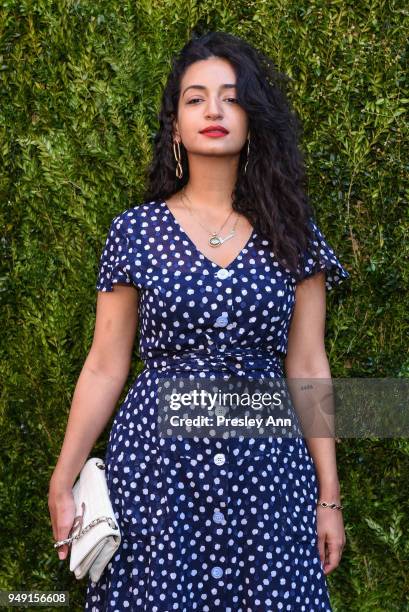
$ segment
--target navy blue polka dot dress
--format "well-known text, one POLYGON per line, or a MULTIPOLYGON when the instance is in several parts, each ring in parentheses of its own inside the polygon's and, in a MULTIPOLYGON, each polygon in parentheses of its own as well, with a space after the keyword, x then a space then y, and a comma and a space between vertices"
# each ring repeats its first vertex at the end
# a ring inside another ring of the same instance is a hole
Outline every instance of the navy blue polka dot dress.
MULTIPOLYGON (((157 392, 159 376, 184 376, 191 372, 200 377, 254 376, 258 379, 284 377, 283 362, 295 297, 296 281, 288 270, 279 265, 265 240, 254 231, 244 248, 231 264, 224 268, 207 259, 195 246, 163 200, 145 202, 114 217, 101 255, 97 291, 112 291, 116 282, 139 288, 139 352, 146 368, 136 377, 114 418, 105 459, 109 493, 122 535, 121 545, 96 583, 88 579, 85 610, 96 612, 191 612, 304 612, 331 611, 326 579, 318 554, 316 524, 317 479, 313 461, 303 438, 255 437, 160 437, 157 424, 158 404, 157 392)), ((349 276, 311 217, 314 238, 302 262, 305 277, 325 269, 328 291, 349 276)))

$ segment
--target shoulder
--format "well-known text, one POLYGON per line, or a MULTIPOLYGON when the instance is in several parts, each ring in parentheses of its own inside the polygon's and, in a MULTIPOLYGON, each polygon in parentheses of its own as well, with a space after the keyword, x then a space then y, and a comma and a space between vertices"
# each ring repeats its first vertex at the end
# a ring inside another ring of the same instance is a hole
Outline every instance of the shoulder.
POLYGON ((139 235, 142 231, 147 229, 155 219, 155 214, 160 212, 160 200, 155 200, 153 201, 146 201, 135 205, 126 209, 119 213, 112 219, 111 226, 117 231, 129 237, 135 234, 139 235))

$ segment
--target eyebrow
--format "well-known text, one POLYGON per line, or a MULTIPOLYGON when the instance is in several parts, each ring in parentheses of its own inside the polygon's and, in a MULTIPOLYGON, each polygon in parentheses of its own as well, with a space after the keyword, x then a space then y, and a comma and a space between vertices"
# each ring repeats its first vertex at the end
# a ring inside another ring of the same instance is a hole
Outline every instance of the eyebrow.
MULTIPOLYGON (((206 86, 198 84, 194 84, 187 87, 185 89, 182 94, 182 97, 186 92, 186 91, 192 88, 196 89, 205 90, 207 89, 206 86)), ((219 89, 236 88, 236 85, 234 84, 222 84, 219 89)))

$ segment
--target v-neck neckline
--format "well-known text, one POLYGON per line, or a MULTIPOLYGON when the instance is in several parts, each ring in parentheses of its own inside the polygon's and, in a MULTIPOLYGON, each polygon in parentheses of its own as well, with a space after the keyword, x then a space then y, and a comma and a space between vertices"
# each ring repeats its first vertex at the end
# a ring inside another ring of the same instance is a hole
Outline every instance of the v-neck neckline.
POLYGON ((230 270, 234 265, 240 261, 242 257, 244 252, 252 243, 254 238, 257 234, 254 227, 252 232, 250 236, 243 247, 234 259, 226 266, 222 266, 210 259, 201 252, 196 245, 183 228, 174 215, 167 204, 166 200, 161 200, 163 206, 168 215, 171 219, 173 223, 177 228, 185 237, 197 254, 199 258, 210 263, 212 265, 219 270, 223 269, 230 270))

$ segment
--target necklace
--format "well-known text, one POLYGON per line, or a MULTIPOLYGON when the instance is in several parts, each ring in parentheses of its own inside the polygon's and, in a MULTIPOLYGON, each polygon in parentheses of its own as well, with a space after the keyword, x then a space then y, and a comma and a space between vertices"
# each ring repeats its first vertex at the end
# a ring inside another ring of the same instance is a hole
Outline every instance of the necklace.
MULTIPOLYGON (((227 222, 230 217, 233 213, 232 210, 221 227, 218 231, 211 231, 207 228, 198 220, 198 222, 211 236, 208 241, 210 246, 215 247, 221 246, 225 242, 231 238, 235 235, 235 230, 239 219, 238 215, 231 231, 228 235, 223 238, 219 235, 221 231, 227 222)), ((183 204, 188 211, 193 217, 193 212, 184 202, 184 196, 192 204, 190 200, 185 191, 185 187, 183 187, 181 193, 181 199, 183 204)))

